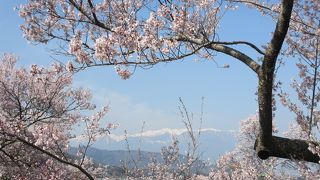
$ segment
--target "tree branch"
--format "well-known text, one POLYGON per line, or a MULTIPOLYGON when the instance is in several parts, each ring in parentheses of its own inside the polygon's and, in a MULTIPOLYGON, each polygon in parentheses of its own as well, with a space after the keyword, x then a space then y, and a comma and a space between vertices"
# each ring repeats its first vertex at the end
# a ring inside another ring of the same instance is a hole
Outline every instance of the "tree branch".
POLYGON ((266 54, 263 63, 266 65, 272 64, 271 65, 275 64, 280 51, 282 46, 289 27, 290 19, 293 6, 293 0, 283 0, 282 2, 281 11, 279 15, 276 27, 271 41, 266 50, 266 54))
POLYGON ((14 137, 21 142, 41 152, 58 161, 64 164, 66 164, 74 167, 81 171, 81 172, 87 176, 90 180, 94 180, 94 178, 84 169, 80 166, 76 164, 70 162, 62 159, 59 157, 41 148, 35 145, 34 144, 27 141, 22 138, 12 135, 14 137))
MULTIPOLYGON (((297 160, 301 160, 315 163, 319 163, 320 159, 319 155, 313 154, 309 149, 308 151, 309 143, 317 144, 315 142, 311 142, 303 140, 293 139, 284 138, 282 137, 272 136, 272 140, 273 146, 270 147, 270 156, 281 158, 297 160)), ((256 149, 258 144, 256 140, 255 146, 254 144, 254 149, 256 149)))
POLYGON ((267 10, 270 10, 271 12, 271 8, 258 3, 252 2, 253 1, 241 0, 235 0, 232 2, 244 3, 245 4, 249 4, 253 6, 257 6, 255 7, 259 8, 267 10))
POLYGON ((91 0, 88 0, 88 3, 91 9, 91 12, 93 16, 95 22, 97 23, 101 23, 98 19, 95 12, 94 13, 94 8, 93 4, 91 0))
MULTIPOLYGON (((250 68, 256 73, 258 73, 259 68, 260 70, 260 65, 255 61, 251 58, 245 54, 233 48, 223 45, 222 46, 220 42, 216 42, 212 41, 212 42, 207 43, 207 45, 203 47, 217 51, 233 57, 247 65, 250 68)), ((193 39, 184 37, 180 37, 175 40, 188 42, 199 45, 204 44, 204 42, 199 39, 193 39)), ((230 44, 232 44, 231 42, 230 44)))
POLYGON ((238 60, 239 60, 245 64, 255 72, 258 73, 259 68, 260 70, 260 65, 255 61, 245 54, 235 49, 231 48, 227 46, 216 44, 210 44, 212 45, 208 48, 226 54, 235 58, 238 60))
POLYGON ((253 44, 249 42, 243 41, 233 41, 231 42, 215 42, 213 43, 218 44, 231 45, 244 44, 249 46, 258 52, 259 54, 264 55, 266 54, 256 46, 253 44))
POLYGON ((110 62, 104 63, 104 62, 97 64, 99 63, 91 64, 85 64, 81 67, 77 68, 76 71, 82 70, 89 67, 102 66, 118 65, 122 65, 145 66, 152 66, 158 63, 163 62, 170 62, 182 59, 187 57, 193 55, 201 49, 209 44, 209 43, 201 45, 200 46, 194 49, 191 52, 182 54, 180 55, 176 55, 176 56, 159 59, 158 61, 149 61, 151 60, 145 61, 138 61, 140 62, 134 61, 110 62))
MULTIPOLYGON (((98 20, 94 12, 92 11, 93 17, 93 18, 88 15, 82 7, 77 4, 74 0, 69 0, 69 3, 74 6, 77 10, 89 19, 94 24, 101 28, 105 29, 109 31, 111 31, 113 30, 109 27, 108 27, 104 24, 98 20)), ((92 4, 90 0, 88 1, 90 8, 92 4)), ((90 9, 92 10, 94 9, 90 9)))

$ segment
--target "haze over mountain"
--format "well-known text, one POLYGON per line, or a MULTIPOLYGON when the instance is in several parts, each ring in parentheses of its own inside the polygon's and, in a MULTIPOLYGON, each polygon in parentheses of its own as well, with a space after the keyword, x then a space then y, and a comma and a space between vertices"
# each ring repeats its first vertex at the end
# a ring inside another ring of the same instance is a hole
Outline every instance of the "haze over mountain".
MULTIPOLYGON (((177 138, 179 142, 180 153, 183 154, 188 150, 188 142, 190 142, 190 138, 188 137, 188 133, 186 129, 174 129, 164 128, 166 129, 153 130, 147 131, 140 133, 121 135, 110 134, 109 137, 100 139, 95 143, 93 147, 103 150, 128 150, 128 146, 130 150, 139 150, 150 152, 160 152, 162 147, 170 145, 172 143, 173 137, 177 138)), ((201 159, 208 159, 214 160, 228 151, 232 150, 236 143, 235 132, 231 130, 219 130, 211 128, 209 129, 202 129, 199 140, 199 146, 198 151, 201 156, 201 159)), ((198 131, 193 134, 197 135, 198 131)))

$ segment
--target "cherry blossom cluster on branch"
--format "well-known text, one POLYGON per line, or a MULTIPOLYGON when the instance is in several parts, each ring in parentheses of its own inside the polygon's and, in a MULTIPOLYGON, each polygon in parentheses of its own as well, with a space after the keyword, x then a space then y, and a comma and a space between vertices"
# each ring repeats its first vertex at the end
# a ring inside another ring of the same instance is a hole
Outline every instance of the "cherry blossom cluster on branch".
MULTIPOLYGON (((58 52, 75 58, 76 65, 73 65, 73 70, 92 66, 111 65, 117 65, 116 71, 124 80, 131 76, 129 65, 138 66, 149 66, 159 62, 165 62, 177 60, 196 54, 203 58, 210 59, 215 55, 212 50, 230 55, 227 51, 209 47, 207 43, 232 45, 243 44, 248 45, 261 54, 265 53, 252 43, 243 41, 227 42, 220 40, 217 31, 220 25, 220 21, 227 10, 235 10, 239 7, 247 6, 260 11, 262 15, 271 16, 275 21, 280 13, 280 3, 261 0, 178 0, 174 1, 160 0, 127 0, 123 1, 111 0, 94 1, 72 0, 39 0, 29 0, 27 4, 20 6, 20 16, 26 21, 21 27, 27 40, 37 43, 47 43, 53 40, 61 42, 65 45, 58 52)), ((293 54, 300 53, 304 56, 309 57, 315 49, 315 36, 319 36, 320 31, 319 6, 319 1, 305 0, 307 1, 295 1, 289 32, 287 38, 288 46, 285 54, 293 54)))
POLYGON ((215 30, 223 10, 220 8, 224 3, 220 0, 206 0, 196 1, 192 0, 186 1, 182 0, 174 1, 157 1, 135 0, 126 1, 106 0, 98 2, 91 1, 67 0, 69 1, 59 0, 49 1, 45 0, 39 1, 30 0, 27 4, 20 7, 20 16, 26 21, 21 27, 26 39, 32 42, 46 43, 54 39, 64 42, 69 48, 65 48, 64 54, 76 57, 77 66, 110 65, 118 65, 119 71, 117 69, 118 74, 126 80, 127 73, 120 73, 126 70, 126 66, 131 65, 151 65, 160 61, 170 61, 179 59, 187 54, 193 54, 199 50, 196 50, 199 45, 192 45, 186 42, 179 42, 176 38, 180 36, 187 37, 200 38, 206 42, 210 39, 214 39, 215 30))

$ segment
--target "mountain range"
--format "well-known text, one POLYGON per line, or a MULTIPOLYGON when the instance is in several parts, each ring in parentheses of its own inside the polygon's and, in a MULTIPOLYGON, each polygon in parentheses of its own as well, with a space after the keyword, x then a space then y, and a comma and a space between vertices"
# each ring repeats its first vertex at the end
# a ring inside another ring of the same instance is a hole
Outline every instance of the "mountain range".
MULTIPOLYGON (((112 134, 106 138, 101 138, 91 147, 87 151, 87 156, 93 159, 94 162, 108 167, 108 177, 124 177, 125 169, 138 168, 145 168, 150 162, 153 159, 160 163, 163 163, 163 157, 161 153, 161 148, 166 147, 172 144, 173 139, 177 140, 179 148, 179 161, 183 163, 186 162, 186 152, 188 152, 188 144, 191 144, 190 135, 186 129, 163 129, 133 134, 119 135, 112 134)), ((196 161, 194 172, 201 173, 199 174, 207 175, 211 168, 214 168, 215 161, 220 156, 233 149, 236 143, 235 132, 233 131, 210 129, 202 129, 198 137, 198 132, 194 132, 194 137, 197 139, 198 147, 197 153, 200 159, 196 161), (205 168, 201 165, 208 162, 211 164, 205 168)), ((76 155, 77 149, 73 147, 70 150, 70 154, 76 155)))
MULTIPOLYGON (((184 155, 188 150, 188 143, 190 143, 190 137, 186 129, 168 129, 153 130, 140 133, 121 135, 110 134, 110 136, 99 139, 94 145, 93 147, 97 149, 110 151, 115 150, 121 150, 126 151, 131 150, 151 152, 160 152, 161 148, 172 144, 174 137, 178 140, 179 144, 180 154, 184 155)), ((219 158, 219 156, 224 154, 228 151, 232 150, 236 143, 235 132, 230 130, 219 130, 210 128, 212 129, 202 129, 200 135, 198 139, 198 151, 200 158, 205 160, 209 159, 213 161, 219 158)), ((196 138, 199 132, 194 132, 196 138)))

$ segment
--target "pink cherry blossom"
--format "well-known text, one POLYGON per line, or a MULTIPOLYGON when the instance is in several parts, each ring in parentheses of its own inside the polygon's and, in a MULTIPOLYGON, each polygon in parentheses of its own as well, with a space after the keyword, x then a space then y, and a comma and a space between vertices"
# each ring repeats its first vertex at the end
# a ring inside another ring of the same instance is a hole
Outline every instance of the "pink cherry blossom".
POLYGON ((110 133, 109 128, 106 128, 100 123, 110 108, 104 107, 100 110, 95 112, 92 116, 87 117, 89 112, 95 110, 95 105, 90 102, 91 95, 89 91, 84 89, 76 89, 72 87, 72 74, 66 71, 62 65, 54 64, 48 69, 40 67, 36 65, 31 65, 30 71, 24 68, 15 68, 16 58, 7 54, 0 58, 0 140, 0 158, 1 156, 0 167, 1 177, 12 179, 77 179, 95 178, 95 169, 92 165, 92 162, 88 161, 85 153, 80 157, 82 161, 76 162, 68 156, 69 146, 70 141, 77 136, 83 136, 88 143, 80 147, 88 148, 95 141, 97 136, 102 136, 110 133), (76 134, 73 130, 76 125, 83 123, 87 125, 82 129, 78 129, 76 134), (81 111, 88 111, 85 114, 81 111))

